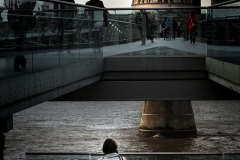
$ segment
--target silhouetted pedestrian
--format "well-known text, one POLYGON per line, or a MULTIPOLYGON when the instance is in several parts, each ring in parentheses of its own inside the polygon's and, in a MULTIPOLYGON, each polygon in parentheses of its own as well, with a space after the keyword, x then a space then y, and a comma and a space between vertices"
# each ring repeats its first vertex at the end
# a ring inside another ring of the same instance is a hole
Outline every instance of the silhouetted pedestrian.
POLYGON ((194 11, 190 11, 187 19, 187 28, 190 33, 190 43, 193 44, 191 43, 195 44, 196 32, 196 19, 194 13, 194 11))
POLYGON ((27 61, 24 56, 22 52, 24 47, 24 41, 28 30, 31 28, 35 27, 36 21, 35 17, 33 15, 33 10, 36 4, 36 0, 18 0, 20 1, 12 0, 5 0, 5 5, 8 10, 7 18, 9 24, 12 29, 15 36, 16 48, 17 53, 14 59, 14 71, 17 72, 21 71, 21 70, 26 68, 26 65, 27 61))
POLYGON ((149 20, 148 15, 146 11, 146 10, 141 9, 140 12, 137 13, 135 18, 135 22, 137 25, 140 32, 141 37, 142 45, 145 45, 146 43, 146 36, 149 23, 149 20))
MULTIPOLYGON (((92 40, 93 42, 93 48, 95 53, 99 53, 101 52, 101 48, 103 41, 103 28, 104 26, 107 27, 109 22, 108 21, 107 12, 108 14, 107 10, 99 10, 90 8, 86 8, 88 9, 85 9, 85 14, 89 20, 89 41, 90 45, 92 40)), ((86 1, 86 5, 102 8, 106 8, 105 7, 102 1, 98 0, 91 0, 87 2, 86 1)))
POLYGON ((127 160, 126 158, 119 155, 118 152, 117 148, 118 148, 117 144, 116 143, 113 139, 106 139, 103 145, 103 146, 102 150, 104 154, 105 155, 98 159, 101 160, 127 160))
POLYGON ((170 18, 166 17, 165 18, 163 22, 165 24, 161 26, 164 26, 163 30, 163 34, 164 40, 168 38, 171 38, 171 28, 172 24, 170 18))
POLYGON ((173 18, 173 36, 172 34, 173 37, 171 38, 175 39, 176 37, 176 33, 178 28, 178 24, 176 20, 173 18))
POLYGON ((149 21, 149 26, 147 30, 147 39, 150 39, 152 43, 154 42, 155 34, 155 33, 157 29, 157 23, 156 16, 154 15, 152 15, 149 21))
MULTIPOLYGON (((98 0, 91 0, 87 2, 86 1, 86 5, 93 6, 101 8, 105 8, 105 7, 102 1, 98 0)), ((107 28, 108 25, 108 21, 107 12, 105 9, 103 12, 103 18, 104 24, 107 28)), ((88 16, 92 19, 94 19, 94 11, 93 11, 90 9, 85 10, 87 11, 88 16)))
MULTIPOLYGON (((74 38, 73 34, 74 34, 71 30, 73 30, 74 18, 74 17, 76 13, 77 12, 75 7, 73 5, 65 4, 60 4, 60 16, 58 28, 58 40, 60 45, 59 47, 60 51, 65 46, 64 41, 64 39, 67 39, 68 48, 68 52, 71 52, 71 49, 73 45, 74 38), (69 33, 66 37, 66 30, 69 30, 69 31, 70 35, 69 33)), ((75 2, 74 0, 60 0, 63 1, 72 3, 76 3, 75 2)))

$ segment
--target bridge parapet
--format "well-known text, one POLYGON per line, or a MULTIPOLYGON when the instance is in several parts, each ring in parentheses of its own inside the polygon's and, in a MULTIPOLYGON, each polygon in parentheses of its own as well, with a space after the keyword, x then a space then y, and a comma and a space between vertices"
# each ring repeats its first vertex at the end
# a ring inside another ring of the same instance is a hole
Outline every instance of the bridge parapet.
POLYGON ((103 63, 102 59, 95 59, 95 60, 73 65, 66 67, 60 68, 53 70, 42 72, 20 77, 8 80, 4 80, 0 81, 0 86, 1 90, 0 95, 0 118, 2 118, 17 112, 41 103, 55 98, 97 81, 100 80, 101 74, 103 70, 103 63))

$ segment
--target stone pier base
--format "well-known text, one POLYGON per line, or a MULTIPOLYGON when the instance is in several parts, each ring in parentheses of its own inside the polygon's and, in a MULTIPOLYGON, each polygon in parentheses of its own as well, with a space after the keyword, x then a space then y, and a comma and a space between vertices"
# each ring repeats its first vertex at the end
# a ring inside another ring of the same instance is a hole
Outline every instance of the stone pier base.
POLYGON ((189 136, 195 137, 197 136, 197 132, 192 108, 191 101, 188 101, 183 100, 179 101, 145 101, 143 107, 142 114, 139 131, 140 136, 148 137, 156 135, 159 136, 174 137, 178 138, 179 137, 191 137, 189 136))

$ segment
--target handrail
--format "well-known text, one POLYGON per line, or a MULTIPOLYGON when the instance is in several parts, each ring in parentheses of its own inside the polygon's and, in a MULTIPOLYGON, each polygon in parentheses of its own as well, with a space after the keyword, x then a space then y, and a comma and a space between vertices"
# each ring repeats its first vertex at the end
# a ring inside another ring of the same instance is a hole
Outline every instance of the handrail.
POLYGON ((79 7, 90 8, 100 10, 104 9, 102 8, 101 8, 93 6, 86 5, 74 3, 64 1, 54 0, 38 0, 41 1, 48 2, 61 4, 65 4, 79 7))
MULTIPOLYGON (((134 156, 141 157, 150 157, 160 158, 160 157, 164 159, 164 158, 169 157, 180 159, 186 159, 187 157, 191 159, 196 159, 193 157, 201 157, 201 160, 204 156, 204 159, 209 158, 219 158, 224 160, 227 156, 229 160, 230 159, 234 159, 239 158, 240 154, 240 153, 219 153, 221 152, 213 153, 208 153, 188 152, 135 152, 131 153, 127 152, 129 153, 120 153, 120 155, 131 159, 136 157, 134 156)), ((105 154, 99 153, 67 153, 61 152, 57 153, 56 152, 52 153, 25 153, 27 159, 29 157, 33 158, 38 158, 42 156, 46 157, 49 156, 53 159, 58 158, 59 160, 59 156, 65 156, 69 157, 73 156, 75 159, 77 155, 80 159, 80 155, 83 159, 83 157, 90 159, 93 159, 98 158, 104 155, 105 154)))
POLYGON ((210 18, 207 19, 211 20, 217 20, 228 19, 232 19, 236 18, 234 19, 240 18, 240 15, 236 15, 234 16, 228 16, 222 17, 210 18))
MULTIPOLYGON (((128 159, 134 159, 135 157, 138 159, 143 159, 147 158, 154 159, 152 158, 157 159, 159 158, 164 159, 169 158, 186 160, 184 159, 193 159, 198 158, 203 159, 217 159, 215 158, 224 160, 225 158, 230 159, 235 159, 240 157, 240 154, 238 153, 202 153, 174 152, 150 152, 146 153, 142 152, 136 152, 134 153, 120 153, 120 155, 125 157, 128 159)), ((57 159, 61 158, 59 156, 63 156, 62 158, 67 158, 65 157, 71 158, 72 156, 75 160, 76 157, 80 158, 89 159, 94 159, 99 158, 103 156, 103 154, 93 153, 86 153, 82 154, 76 153, 65 153, 61 152, 63 153, 49 154, 33 154, 25 153, 27 160, 28 158, 33 159, 38 159, 42 156, 45 158, 57 159)))
MULTIPOLYGON (((227 155, 240 155, 240 153, 234 152, 235 153, 223 152, 207 152, 203 153, 199 152, 122 152, 121 155, 160 155, 178 155, 182 156, 191 155, 220 155, 218 156, 227 155)), ((70 152, 72 153, 66 152, 26 152, 25 155, 83 155, 100 156, 104 154, 102 153, 97 153, 79 152, 70 152)))
POLYGON ((136 25, 136 23, 124 21, 122 21, 111 19, 107 19, 110 21, 122 23, 128 24, 132 24, 136 25))
POLYGON ((209 6, 209 8, 219 7, 220 6, 229 4, 237 2, 239 2, 239 0, 230 0, 228 1, 219 3, 209 6))
MULTIPOLYGON (((147 10, 176 10, 187 9, 191 10, 192 9, 216 9, 211 6, 198 7, 190 6, 180 6, 178 7, 164 7, 148 8, 141 8, 143 7, 139 8, 103 8, 103 10, 138 10, 142 9, 147 10)), ((239 6, 224 6, 222 7, 220 8, 223 9, 225 8, 228 9, 235 8, 239 8, 239 6)))

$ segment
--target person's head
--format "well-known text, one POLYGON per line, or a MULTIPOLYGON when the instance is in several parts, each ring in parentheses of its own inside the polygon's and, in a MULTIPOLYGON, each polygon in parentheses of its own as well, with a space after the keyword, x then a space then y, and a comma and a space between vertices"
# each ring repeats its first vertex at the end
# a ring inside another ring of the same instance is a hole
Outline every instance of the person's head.
POLYGON ((112 139, 108 139, 110 138, 106 139, 103 145, 103 146, 102 150, 104 154, 114 153, 118 153, 117 149, 117 145, 115 141, 112 139))

